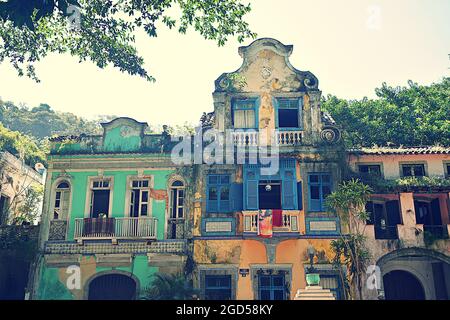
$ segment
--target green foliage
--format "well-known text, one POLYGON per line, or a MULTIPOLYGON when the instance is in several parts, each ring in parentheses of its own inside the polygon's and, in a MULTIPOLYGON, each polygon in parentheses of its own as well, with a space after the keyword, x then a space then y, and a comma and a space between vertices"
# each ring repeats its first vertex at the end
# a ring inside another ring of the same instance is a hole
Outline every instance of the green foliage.
POLYGON ((0 2, 0 62, 7 60, 15 67, 19 75, 25 74, 39 82, 33 65, 49 53, 69 53, 83 61, 89 59, 101 68, 112 65, 122 71, 153 81, 153 77, 144 68, 144 60, 138 54, 135 44, 135 32, 142 27, 150 37, 157 37, 157 24, 171 28, 177 28, 179 33, 185 33, 191 27, 206 39, 216 41, 219 46, 224 45, 230 35, 240 42, 249 37, 254 38, 255 34, 250 31, 248 24, 242 19, 251 9, 250 4, 244 5, 238 0, 164 0, 160 1, 146 0, 137 1, 133 0, 112 1, 108 0, 79 0, 78 2, 70 0, 9 0, 5 3, 0 2), (74 28, 68 22, 76 17, 68 12, 68 4, 76 4, 79 8, 80 18, 78 22, 80 27, 74 28), (175 7, 180 10, 170 10, 175 7), (173 12, 179 12, 177 17, 173 12))
POLYGON ((44 189, 42 185, 29 186, 25 191, 24 190, 23 199, 17 209, 13 216, 13 221, 11 221, 11 224, 20 225, 23 223, 33 223, 38 216, 40 212, 40 208, 43 199, 44 189))
POLYGON ((3 259, 7 259, 10 257, 20 258, 22 260, 27 262, 31 262, 33 258, 37 251, 37 234, 34 238, 28 233, 33 232, 33 228, 38 228, 34 226, 7 226, 3 228, 0 233, 0 265, 3 259))
MULTIPOLYGON (((357 179, 342 182, 338 188, 327 197, 326 203, 329 208, 336 210, 340 217, 342 222, 347 223, 350 234, 346 235, 342 235, 339 239, 332 241, 331 248, 334 254, 333 263, 339 270, 343 279, 357 289, 359 298, 362 299, 362 281, 370 256, 369 250, 366 248, 364 231, 368 215, 365 210, 365 206, 370 197, 372 189, 357 179), (348 271, 345 277, 342 273, 341 266, 342 262, 348 271)), ((354 299, 356 295, 350 289, 349 294, 354 299)))
POLYGON ((322 107, 329 112, 336 121, 344 130, 343 136, 347 147, 355 147, 379 145, 398 145, 411 146, 440 144, 450 146, 450 78, 445 78, 440 82, 425 86, 409 81, 407 87, 391 87, 383 83, 381 88, 375 89, 378 99, 346 100, 330 95, 322 101, 322 107))
POLYGON ((336 191, 332 192, 326 199, 326 203, 327 207, 333 210, 336 210, 340 217, 344 222, 348 222, 352 215, 358 221, 365 222, 367 219, 367 214, 364 209, 366 203, 369 199, 372 192, 371 188, 357 179, 352 179, 349 181, 345 181, 341 184, 339 186, 336 191))
POLYGON ((173 274, 158 273, 153 275, 153 279, 149 287, 145 289, 145 291, 143 299, 148 300, 191 300, 194 295, 198 294, 198 290, 194 289, 191 282, 182 274, 173 275, 173 274))
POLYGON ((364 175, 360 177, 364 183, 370 186, 375 193, 385 193, 408 192, 441 192, 450 190, 450 179, 442 177, 426 177, 428 176, 420 177, 404 177, 392 180, 388 180, 372 175, 364 175))
POLYGON ((342 265, 346 266, 347 273, 345 277, 343 277, 346 283, 346 288, 348 295, 353 296, 349 289, 348 284, 359 286, 358 282, 361 283, 362 274, 365 270, 370 258, 370 254, 365 244, 365 237, 362 235, 357 235, 351 234, 346 237, 342 237, 331 242, 331 248, 334 254, 332 262, 334 267, 341 272, 342 265))
POLYGON ((21 132, 12 131, 6 128, 0 123, 0 150, 5 150, 13 154, 22 159, 28 164, 32 165, 37 162, 45 162, 45 153, 40 149, 35 141, 30 137, 20 133, 21 132))
MULTIPOLYGON (((82 133, 89 134, 100 134, 101 128, 97 120, 86 120, 71 113, 54 111, 48 104, 41 104, 36 107, 30 108, 26 105, 18 106, 11 102, 0 102, 0 120, 4 126, 13 131, 19 131, 27 135, 33 136, 39 141, 54 135, 77 135, 82 133)), ((107 121, 106 116, 102 117, 107 121)))

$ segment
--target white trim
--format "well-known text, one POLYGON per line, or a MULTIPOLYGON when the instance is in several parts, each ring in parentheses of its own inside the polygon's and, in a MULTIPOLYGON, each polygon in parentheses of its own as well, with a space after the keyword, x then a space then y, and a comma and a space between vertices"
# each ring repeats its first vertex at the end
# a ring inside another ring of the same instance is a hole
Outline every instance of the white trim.
POLYGON ((154 176, 152 175, 146 175, 140 176, 138 172, 138 175, 131 175, 127 176, 126 181, 126 192, 124 204, 124 209, 125 211, 123 215, 125 217, 130 217, 129 206, 130 208, 131 200, 131 188, 132 190, 131 184, 133 180, 143 180, 148 179, 149 183, 148 192, 149 190, 148 209, 147 216, 149 217, 153 217, 153 200, 150 196, 150 189, 155 187, 154 186, 154 176))
POLYGON ((114 190, 114 176, 89 176, 87 179, 86 195, 85 210, 84 217, 89 219, 90 215, 90 210, 91 196, 92 192, 91 188, 93 181, 98 180, 104 180, 108 179, 110 180, 109 187, 110 194, 109 195, 109 200, 108 217, 112 217, 113 196, 114 190))

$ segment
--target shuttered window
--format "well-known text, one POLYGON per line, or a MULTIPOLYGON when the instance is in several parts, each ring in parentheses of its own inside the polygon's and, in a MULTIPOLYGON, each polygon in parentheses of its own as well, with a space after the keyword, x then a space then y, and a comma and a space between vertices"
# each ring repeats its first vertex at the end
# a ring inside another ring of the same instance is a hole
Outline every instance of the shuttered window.
POLYGON ((313 212, 321 212, 326 211, 325 202, 326 197, 331 193, 331 188, 332 184, 331 179, 331 173, 310 173, 308 176, 308 187, 309 191, 308 200, 308 211, 313 212))
POLYGON ((230 199, 230 187, 231 189, 230 176, 228 175, 208 175, 207 180, 207 212, 213 213, 226 212, 231 212, 230 199))

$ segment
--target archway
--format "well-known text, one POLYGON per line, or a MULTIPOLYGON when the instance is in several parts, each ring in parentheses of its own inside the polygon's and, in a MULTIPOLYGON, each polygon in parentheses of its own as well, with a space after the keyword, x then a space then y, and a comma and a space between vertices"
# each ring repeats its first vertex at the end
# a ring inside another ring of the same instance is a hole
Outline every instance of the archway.
POLYGON ((91 280, 88 286, 88 300, 132 300, 136 299, 137 284, 135 280, 131 277, 124 274, 111 273, 113 274, 106 274, 98 276, 91 280))
POLYGON ((419 280, 415 276, 410 273, 406 271, 400 270, 395 270, 385 274, 383 277, 384 292, 386 300, 425 300, 425 293, 423 288, 419 280))

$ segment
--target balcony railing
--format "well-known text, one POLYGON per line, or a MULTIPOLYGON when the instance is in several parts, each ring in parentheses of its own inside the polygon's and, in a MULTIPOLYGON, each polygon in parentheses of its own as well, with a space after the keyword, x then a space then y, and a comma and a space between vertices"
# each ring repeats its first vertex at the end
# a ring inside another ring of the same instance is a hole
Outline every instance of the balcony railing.
POLYGON ((236 131, 232 133, 232 136, 234 144, 234 145, 239 146, 258 146, 259 139, 259 135, 258 131, 236 131))
POLYGON ((276 141, 279 146, 287 146, 298 145, 302 143, 302 131, 277 131, 276 134, 276 141))
MULTIPOLYGON (((292 233, 299 233, 299 226, 298 215, 296 212, 286 211, 282 211, 282 226, 273 226, 271 230, 275 233, 285 233, 283 232, 292 233)), ((258 233, 259 224, 258 215, 258 211, 243 211, 243 233, 258 233)))
MULTIPOLYGON (((277 130, 275 133, 275 143, 279 146, 293 146, 302 144, 302 139, 303 131, 299 130, 291 131, 293 130, 277 130)), ((254 130, 244 131, 240 130, 232 133, 232 137, 234 145, 239 146, 258 146, 260 141, 260 133, 254 130)), ((270 144, 270 138, 269 141, 270 144)))
POLYGON ((424 225, 423 228, 424 228, 424 232, 436 239, 448 239, 449 237, 447 226, 448 225, 424 225))
POLYGON ((75 229, 74 238, 75 240, 98 239, 156 239, 157 229, 157 219, 152 217, 125 217, 123 218, 79 218, 75 219, 75 229))

